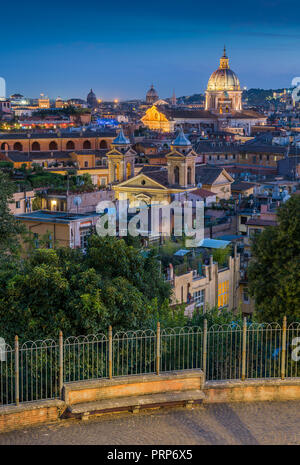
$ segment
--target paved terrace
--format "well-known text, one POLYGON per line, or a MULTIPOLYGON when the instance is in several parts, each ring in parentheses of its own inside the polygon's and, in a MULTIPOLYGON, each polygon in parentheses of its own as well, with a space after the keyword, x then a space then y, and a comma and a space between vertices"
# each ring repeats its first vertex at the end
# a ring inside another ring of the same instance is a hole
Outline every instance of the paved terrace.
POLYGON ((287 444, 291 445, 300 444, 300 401, 291 401, 287 402, 267 402, 212 404, 190 410, 182 408, 159 410, 151 413, 108 415, 86 422, 69 420, 47 426, 23 429, 23 430, 0 434, 0 445, 12 445, 23 444, 30 445, 71 444, 106 445, 140 445, 144 444, 155 445, 208 445, 217 444, 226 445, 287 444))

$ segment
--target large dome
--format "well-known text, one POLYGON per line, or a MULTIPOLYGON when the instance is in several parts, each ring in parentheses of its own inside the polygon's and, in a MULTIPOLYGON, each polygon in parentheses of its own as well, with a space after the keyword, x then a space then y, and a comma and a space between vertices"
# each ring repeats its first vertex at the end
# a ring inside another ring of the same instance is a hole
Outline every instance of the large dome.
POLYGON ((153 83, 151 87, 148 91, 146 95, 146 101, 148 104, 152 104, 158 100, 159 98, 158 94, 155 89, 153 85, 153 83))
POLYGON ((155 89, 154 88, 153 84, 152 84, 150 89, 148 91, 146 95, 149 96, 157 96, 158 98, 158 95, 155 89))
POLYGON ((226 51, 224 47, 224 53, 220 60, 220 65, 218 69, 214 72, 212 74, 209 79, 207 87, 207 91, 240 91, 240 83, 238 78, 234 72, 229 68, 229 61, 226 55, 226 51))

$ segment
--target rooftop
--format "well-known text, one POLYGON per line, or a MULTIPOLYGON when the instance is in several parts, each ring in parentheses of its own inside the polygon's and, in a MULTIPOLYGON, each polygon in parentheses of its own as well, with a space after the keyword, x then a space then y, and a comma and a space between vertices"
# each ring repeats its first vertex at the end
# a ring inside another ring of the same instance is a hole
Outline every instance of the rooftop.
POLYGON ((19 215, 15 215, 16 218, 23 221, 35 221, 49 223, 59 223, 68 224, 73 221, 88 220, 95 217, 100 217, 101 215, 95 212, 88 213, 84 214, 75 214, 64 212, 54 212, 46 210, 38 210, 36 211, 19 215))

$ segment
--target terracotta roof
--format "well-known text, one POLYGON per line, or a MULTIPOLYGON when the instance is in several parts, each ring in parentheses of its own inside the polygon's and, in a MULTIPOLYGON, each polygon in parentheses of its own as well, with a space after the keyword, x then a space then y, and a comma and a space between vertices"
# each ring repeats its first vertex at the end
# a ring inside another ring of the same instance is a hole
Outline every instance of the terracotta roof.
POLYGON ((203 198, 207 198, 212 196, 216 196, 216 193, 210 191, 205 189, 199 188, 190 192, 192 193, 190 194, 197 195, 203 198))

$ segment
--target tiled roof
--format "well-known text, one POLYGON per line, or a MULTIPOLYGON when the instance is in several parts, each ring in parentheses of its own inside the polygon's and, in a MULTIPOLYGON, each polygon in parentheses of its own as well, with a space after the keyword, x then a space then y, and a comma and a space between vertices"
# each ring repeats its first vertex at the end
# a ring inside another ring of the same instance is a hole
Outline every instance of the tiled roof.
POLYGON ((199 188, 198 189, 191 191, 191 194, 199 196, 203 198, 211 197, 216 195, 215 193, 205 189, 199 188))
POLYGON ((167 169, 155 166, 145 166, 141 171, 140 173, 143 173, 150 178, 159 183, 167 187, 169 186, 168 177, 168 173, 167 169))
POLYGON ((243 191, 251 188, 255 186, 257 184, 243 181, 236 181, 231 184, 231 190, 234 191, 243 191))
POLYGON ((201 182, 203 184, 212 184, 219 176, 222 173, 223 169, 221 168, 215 167, 211 167, 198 165, 197 167, 196 165, 196 181, 197 183, 201 182))

